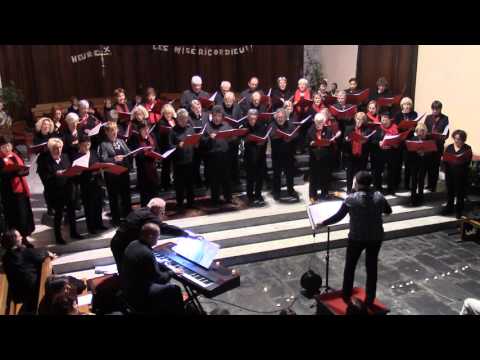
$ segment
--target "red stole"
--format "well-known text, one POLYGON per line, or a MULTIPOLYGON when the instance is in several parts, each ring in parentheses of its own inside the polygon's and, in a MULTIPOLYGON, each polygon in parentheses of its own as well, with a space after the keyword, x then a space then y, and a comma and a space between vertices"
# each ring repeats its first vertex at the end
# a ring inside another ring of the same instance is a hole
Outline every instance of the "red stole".
MULTIPOLYGON (((293 103, 296 104, 301 100, 303 93, 303 98, 307 100, 311 100, 311 96, 310 91, 311 90, 307 89, 303 92, 302 92, 298 89, 297 89, 294 95, 293 103)), ((295 106, 295 112, 303 115, 307 110, 308 112, 308 107, 295 106)))
POLYGON ((370 121, 376 123, 380 123, 380 119, 378 114, 375 116, 369 112, 367 112, 367 116, 370 121))
POLYGON ((320 112, 321 110, 325 108, 325 105, 324 107, 323 102, 321 102, 320 105, 313 104, 312 107, 312 108, 315 112, 316 113, 320 112))
MULTIPOLYGON (((353 156, 360 157, 362 154, 362 148, 363 146, 361 142, 360 141, 356 141, 352 139, 352 152, 353 156)), ((354 131, 357 134, 363 136, 362 132, 362 128, 358 128, 356 127, 354 131)))
MULTIPOLYGON (((23 176, 15 176, 11 178, 11 184, 13 192, 17 194, 24 194, 28 197, 30 197, 30 190, 26 178, 23 176)), ((0 155, 3 159, 5 165, 17 165, 24 166, 24 161, 16 154, 12 152, 8 157, 4 155, 6 154, 0 152, 0 155)))
POLYGON ((381 128, 385 134, 386 135, 398 135, 399 133, 398 128, 396 124, 392 123, 390 127, 389 128, 385 128, 382 124, 381 127, 381 128))
POLYGON ((146 102, 144 105, 144 106, 147 110, 149 112, 148 123, 152 125, 156 123, 160 120, 161 116, 161 114, 158 114, 154 113, 151 111, 156 104, 157 102, 157 100, 152 101, 154 102, 146 102))

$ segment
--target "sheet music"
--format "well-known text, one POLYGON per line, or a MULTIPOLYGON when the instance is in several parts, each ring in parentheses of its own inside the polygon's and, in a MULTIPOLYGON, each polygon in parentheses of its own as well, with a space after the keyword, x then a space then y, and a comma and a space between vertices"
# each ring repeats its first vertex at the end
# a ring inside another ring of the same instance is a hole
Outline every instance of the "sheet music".
POLYGON ((77 302, 79 307, 81 306, 90 305, 92 302, 93 295, 92 293, 88 293, 90 294, 82 295, 78 296, 77 298, 77 302))
POLYGON ((117 265, 115 264, 111 264, 113 265, 101 266, 96 266, 95 269, 95 273, 98 274, 116 274, 118 270, 117 269, 117 265))
POLYGON ((89 167, 90 153, 90 152, 72 162, 72 166, 78 166, 82 167, 87 168, 89 167))
POLYGON ((335 201, 327 201, 321 202, 317 204, 311 205, 307 207, 307 212, 312 230, 315 230, 317 224, 319 224, 333 215, 337 213, 341 206, 344 201, 337 200, 335 201))
POLYGON ((162 154, 162 157, 165 158, 166 158, 172 153, 176 150, 176 147, 175 147, 171 149, 162 154))

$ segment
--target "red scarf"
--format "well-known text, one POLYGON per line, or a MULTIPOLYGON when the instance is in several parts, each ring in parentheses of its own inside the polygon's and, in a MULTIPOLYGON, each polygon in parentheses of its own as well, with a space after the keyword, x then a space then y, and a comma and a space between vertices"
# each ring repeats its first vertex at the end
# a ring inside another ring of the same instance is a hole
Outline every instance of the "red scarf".
MULTIPOLYGON (((352 139, 352 154, 357 157, 360 157, 362 154, 362 144, 360 141, 356 141, 352 139)), ((356 127, 354 131, 355 133, 359 135, 363 135, 362 132, 362 128, 358 128, 356 127)))
POLYGON ((374 116, 375 115, 373 115, 369 112, 367 112, 367 116, 370 121, 376 123, 380 123, 380 119, 378 115, 378 114, 374 116))
POLYGON ((319 113, 319 112, 326 107, 324 106, 323 102, 321 102, 320 105, 313 104, 312 107, 312 109, 316 112, 314 113, 319 113))
MULTIPOLYGON (((23 176, 16 176, 11 178, 11 184, 13 192, 17 194, 24 194, 28 197, 30 197, 30 190, 26 178, 23 176)), ((18 155, 13 152, 12 151, 8 157, 2 152, 0 152, 0 157, 3 158, 5 165, 17 165, 24 166, 24 162, 18 155)))
POLYGON ((152 112, 151 111, 156 104, 157 102, 157 100, 153 100, 155 101, 145 103, 145 107, 149 113, 148 121, 150 125, 152 125, 156 123, 160 120, 161 116, 161 114, 157 114, 152 112))
POLYGON ((396 124, 392 123, 390 127, 389 128, 385 128, 382 124, 381 127, 381 128, 385 134, 386 135, 398 135, 399 133, 398 128, 396 124))

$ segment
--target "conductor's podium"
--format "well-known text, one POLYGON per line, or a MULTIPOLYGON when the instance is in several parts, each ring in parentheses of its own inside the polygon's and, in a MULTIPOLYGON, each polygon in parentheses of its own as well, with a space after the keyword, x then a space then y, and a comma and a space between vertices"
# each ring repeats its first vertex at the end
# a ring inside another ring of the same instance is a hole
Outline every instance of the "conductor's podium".
MULTIPOLYGON (((342 290, 337 291, 333 291, 318 295, 315 298, 317 302, 317 313, 324 313, 327 311, 331 315, 347 315, 347 304, 343 301, 342 296, 342 290)), ((368 310, 368 315, 385 315, 391 311, 376 298, 371 309, 368 310)), ((366 294, 364 288, 354 288, 352 292, 352 297, 355 298, 363 304, 366 294)))

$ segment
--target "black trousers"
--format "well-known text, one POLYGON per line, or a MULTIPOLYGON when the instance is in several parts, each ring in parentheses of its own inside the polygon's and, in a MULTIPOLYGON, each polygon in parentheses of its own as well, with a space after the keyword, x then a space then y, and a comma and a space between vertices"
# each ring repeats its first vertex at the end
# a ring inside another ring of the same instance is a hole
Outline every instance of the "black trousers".
POLYGON ((44 178, 42 177, 40 177, 42 184, 44 188, 43 194, 47 207, 47 211, 49 211, 53 210, 53 205, 49 195, 49 193, 50 192, 46 191, 46 182, 44 178))
POLYGON ((431 160, 430 164, 427 170, 428 178, 428 188, 433 189, 435 192, 437 186, 439 175, 439 168, 440 166, 442 153, 440 152, 435 152, 432 157, 431 160))
POLYGON ((194 200, 194 170, 193 163, 188 163, 184 164, 174 164, 174 183, 176 194, 176 198, 177 206, 183 206, 184 201, 186 196, 188 205, 192 205, 194 200))
MULTIPOLYGON (((407 151, 405 146, 402 146, 401 158, 400 167, 400 171, 401 171, 403 164, 405 168, 404 173, 404 188, 407 189, 411 186, 411 165, 409 161, 408 160, 408 151, 407 151)), ((397 180, 397 187, 399 187, 401 180, 401 175, 397 180)))
POLYGON ((83 206, 85 211, 86 223, 88 231, 91 232, 103 226, 102 214, 103 206, 103 196, 101 187, 94 181, 89 182, 80 183, 81 195, 83 206))
POLYGON ((211 192, 211 200, 215 203, 219 201, 221 191, 223 192, 224 200, 228 202, 232 200, 231 182, 231 178, 229 162, 230 162, 229 151, 225 152, 219 152, 209 153, 207 159, 207 168, 208 176, 211 192))
POLYGON ((343 296, 345 300, 350 299, 353 290, 355 271, 358 260, 363 250, 367 251, 365 259, 367 276, 366 287, 366 304, 368 305, 372 304, 376 296, 377 272, 378 255, 381 247, 381 242, 362 242, 349 240, 347 245, 345 266, 343 284, 343 296))
POLYGON ((464 200, 467 193, 468 181, 467 182, 468 176, 466 172, 459 169, 446 169, 445 175, 446 173, 447 197, 448 195, 447 206, 448 208, 453 209, 455 200, 456 200, 455 207, 455 212, 460 216, 464 209, 464 200))
POLYGON ((281 181, 282 173, 285 173, 287 189, 290 193, 294 191, 294 153, 278 153, 276 154, 272 153, 273 180, 273 194, 280 194, 281 188, 281 181))
POLYGON ((352 192, 353 182, 354 177, 356 173, 362 170, 365 170, 367 166, 368 154, 363 154, 359 157, 348 154, 344 154, 344 157, 346 168, 347 192, 349 193, 352 192))
POLYGON ((66 187, 68 188, 56 189, 57 197, 50 193, 53 204, 54 214, 54 232, 56 240, 62 239, 61 231, 61 227, 65 206, 70 229, 71 236, 77 232, 76 228, 75 209, 73 187, 66 187))
POLYGON ((166 285, 152 283, 146 291, 146 298, 143 296, 127 296, 128 303, 133 307, 136 312, 141 313, 160 315, 171 315, 176 316, 184 314, 184 306, 182 292, 179 286, 172 284, 164 284, 166 285))
POLYGON ((427 170, 428 163, 423 160, 425 159, 418 159, 415 163, 411 163, 407 162, 409 165, 411 176, 411 199, 414 200, 418 199, 423 200, 425 181, 427 170))
POLYGON ((240 181, 239 160, 239 154, 238 156, 239 149, 239 145, 240 145, 238 141, 234 141, 229 144, 229 148, 231 163, 231 179, 233 183, 237 183, 240 181))
POLYGON ((194 181, 196 186, 201 186, 203 182, 200 171, 200 167, 202 162, 204 163, 204 172, 205 180, 208 181, 207 173, 207 169, 205 165, 205 157, 204 153, 200 150, 195 148, 194 152, 193 161, 194 177, 194 181))
POLYGON ((262 161, 255 162, 251 162, 247 160, 245 166, 247 182, 246 188, 247 196, 249 200, 256 199, 260 198, 261 196, 265 174, 266 160, 262 158, 262 161))
POLYGON ((168 158, 166 159, 162 159, 161 170, 161 187, 165 189, 170 188, 171 184, 171 168, 172 168, 171 164, 171 160, 172 159, 168 158))
POLYGON ((128 241, 125 240, 122 236, 122 234, 119 234, 117 230, 112 239, 110 244, 110 248, 116 264, 117 266, 117 270, 119 275, 121 275, 121 269, 123 261, 123 257, 125 250, 128 245, 128 241))
POLYGON ((397 189, 400 177, 401 177, 401 151, 398 149, 390 149, 386 150, 378 150, 375 154, 375 162, 373 166, 374 170, 374 179, 375 186, 377 190, 381 189, 382 177, 383 172, 386 166, 387 176, 387 187, 389 191, 394 191, 397 189))
POLYGON ((309 167, 310 172, 309 185, 309 198, 316 198, 319 190, 322 192, 322 196, 326 196, 328 194, 328 190, 331 176, 332 159, 327 156, 319 159, 310 158, 309 167))
POLYGON ((115 175, 106 173, 105 175, 105 179, 107 190, 112 219, 112 223, 116 225, 120 223, 120 218, 126 218, 131 211, 131 203, 130 184, 129 171, 119 175, 115 175))

